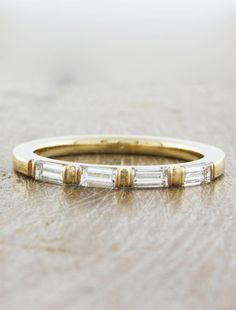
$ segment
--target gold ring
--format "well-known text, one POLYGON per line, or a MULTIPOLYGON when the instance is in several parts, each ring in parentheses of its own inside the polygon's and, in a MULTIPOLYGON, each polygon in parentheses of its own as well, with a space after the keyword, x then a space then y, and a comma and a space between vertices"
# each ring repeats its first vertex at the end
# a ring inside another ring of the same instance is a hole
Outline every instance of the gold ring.
POLYGON ((61 184, 71 184, 89 187, 98 187, 121 188, 125 187, 140 188, 148 188, 178 186, 190 186, 208 183, 220 176, 224 173, 225 153, 220 149, 210 145, 185 140, 159 137, 139 136, 93 135, 88 135, 84 136, 75 136, 51 138, 31 141, 17 146, 13 151, 13 160, 15 170, 27 176, 33 177, 37 180, 47 182, 61 184), (55 159, 59 156, 84 153, 101 153, 136 154, 164 156, 181 159, 187 161, 183 163, 159 165, 103 165, 64 161, 55 159))

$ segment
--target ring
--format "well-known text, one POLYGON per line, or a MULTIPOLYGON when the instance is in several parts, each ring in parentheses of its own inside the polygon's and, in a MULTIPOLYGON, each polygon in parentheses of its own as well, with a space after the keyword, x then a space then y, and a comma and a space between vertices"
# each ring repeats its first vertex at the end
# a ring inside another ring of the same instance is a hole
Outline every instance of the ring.
POLYGON ((220 149, 210 145, 177 139, 159 137, 139 136, 93 135, 88 135, 84 136, 75 136, 51 138, 31 141, 17 146, 13 151, 13 161, 15 170, 25 175, 40 181, 61 184, 71 184, 89 187, 98 187, 121 188, 125 187, 140 188, 152 188, 178 186, 184 187, 208 183, 222 175, 224 173, 225 153, 220 149), (157 165, 103 165, 64 161, 55 159, 55 157, 76 154, 93 154, 91 153, 124 154, 136 154, 164 156, 184 160, 184 163, 157 165))

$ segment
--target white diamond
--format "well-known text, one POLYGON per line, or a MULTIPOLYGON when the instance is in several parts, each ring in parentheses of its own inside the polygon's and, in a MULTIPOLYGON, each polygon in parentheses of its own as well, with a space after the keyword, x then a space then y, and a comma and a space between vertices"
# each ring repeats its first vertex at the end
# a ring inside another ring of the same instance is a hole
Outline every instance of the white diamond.
POLYGON ((150 167, 146 166, 148 167, 139 167, 135 168, 135 172, 134 187, 167 187, 168 185, 168 168, 166 167, 150 167))
POLYGON ((211 164, 203 163, 199 163, 201 164, 193 164, 184 167, 185 173, 184 182, 184 186, 188 186, 199 185, 205 183, 209 183, 211 180, 211 164))
POLYGON ((50 162, 46 162, 38 161, 40 162, 36 162, 35 179, 47 182, 61 184, 63 183, 64 167, 64 165, 50 162))
POLYGON ((81 179, 81 184, 82 186, 93 187, 114 187, 115 176, 116 172, 116 168, 102 167, 92 167, 86 166, 88 167, 83 167, 83 171, 81 179))

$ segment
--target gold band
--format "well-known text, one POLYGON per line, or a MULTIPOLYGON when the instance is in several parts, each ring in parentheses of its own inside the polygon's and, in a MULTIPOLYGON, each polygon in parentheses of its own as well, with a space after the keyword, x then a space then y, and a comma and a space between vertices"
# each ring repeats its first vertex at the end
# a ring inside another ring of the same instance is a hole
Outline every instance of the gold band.
POLYGON ((195 142, 169 138, 138 136, 117 136, 113 135, 105 136, 76 136, 53 138, 37 140, 22 144, 16 147, 13 152, 13 158, 15 170, 25 175, 30 176, 38 180, 55 183, 66 184, 75 184, 84 186, 121 187, 134 187, 138 188, 180 186, 187 186, 207 183, 223 174, 224 170, 225 155, 223 151, 213 146, 195 142), (59 156, 85 153, 112 153, 133 154, 154 155, 163 156, 181 159, 187 161, 185 163, 161 165, 126 166, 110 165, 100 165, 70 162, 54 159, 59 156))

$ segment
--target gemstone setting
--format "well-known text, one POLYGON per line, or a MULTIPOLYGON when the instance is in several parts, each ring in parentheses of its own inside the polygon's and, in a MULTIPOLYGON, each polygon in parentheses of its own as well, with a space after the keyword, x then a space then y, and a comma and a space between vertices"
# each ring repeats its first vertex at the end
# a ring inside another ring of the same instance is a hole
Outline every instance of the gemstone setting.
POLYGON ((184 187, 198 185, 210 182, 212 178, 211 163, 201 163, 199 164, 189 164, 188 166, 184 166, 184 180, 183 185, 184 187))
MULTIPOLYGON (((49 161, 35 161, 35 179, 42 181, 59 184, 78 184, 87 187, 104 187, 108 188, 123 187, 146 188, 168 187, 172 185, 171 177, 173 173, 173 168, 171 166, 134 166, 129 168, 103 166, 74 165, 73 167, 80 167, 80 179, 76 182, 66 181, 67 172, 69 165, 65 163, 56 163, 49 161), (126 177, 124 182, 122 172, 127 170, 128 175, 126 177)), ((183 172, 182 182, 179 184, 185 187, 203 184, 211 182, 213 177, 212 172, 212 163, 187 163, 189 164, 179 166, 183 172)))
POLYGON ((53 183, 59 184, 63 184, 64 177, 65 165, 57 163, 38 161, 36 161, 35 164, 35 179, 38 180, 53 183))
POLYGON ((90 187, 111 187, 111 188, 115 187, 115 182, 117 170, 116 168, 106 167, 102 167, 84 166, 81 178, 81 182, 79 183, 83 186, 90 187))
POLYGON ((147 166, 145 167, 135 167, 134 186, 134 187, 139 188, 146 187, 144 188, 161 187, 168 187, 168 174, 169 170, 168 167, 163 167, 161 166, 157 167, 147 166))

